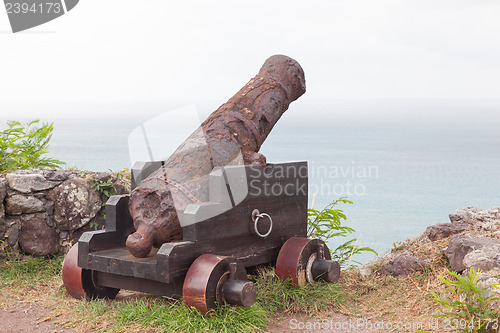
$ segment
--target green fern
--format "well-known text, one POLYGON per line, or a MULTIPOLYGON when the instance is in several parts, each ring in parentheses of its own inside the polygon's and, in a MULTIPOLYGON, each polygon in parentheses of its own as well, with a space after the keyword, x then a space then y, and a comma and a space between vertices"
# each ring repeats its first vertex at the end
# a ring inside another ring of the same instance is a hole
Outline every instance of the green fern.
POLYGON ((36 126, 40 120, 34 120, 24 123, 16 121, 7 121, 8 128, 0 132, 0 173, 8 172, 20 169, 43 168, 58 168, 66 163, 61 161, 43 156, 48 153, 48 147, 53 131, 53 123, 46 123, 39 127, 36 126))
POLYGON ((493 303, 500 300, 497 296, 488 289, 488 287, 499 288, 499 284, 483 285, 477 281, 482 270, 471 269, 468 276, 464 276, 452 271, 446 271, 453 278, 451 279, 439 276, 439 279, 445 284, 447 295, 452 297, 439 296, 434 292, 430 292, 434 297, 434 301, 446 308, 450 308, 451 311, 435 317, 448 317, 457 322, 457 330, 464 332, 498 332, 499 328, 500 309, 493 309, 493 303), (466 325, 459 325, 464 322, 466 325))
MULTIPOLYGON (((342 197, 328 204, 323 210, 308 209, 308 228, 307 233, 309 238, 317 238, 326 241, 335 237, 346 237, 356 231, 352 228, 342 225, 342 222, 347 220, 347 218, 341 209, 333 209, 333 207, 340 203, 349 204, 353 204, 353 202, 344 197, 342 197)), ((353 256, 362 252, 371 252, 377 255, 376 251, 369 247, 357 247, 357 239, 350 239, 350 240, 342 244, 332 251, 331 250, 332 259, 338 261, 341 266, 344 267, 349 263, 351 267, 361 263, 352 259, 353 256)))

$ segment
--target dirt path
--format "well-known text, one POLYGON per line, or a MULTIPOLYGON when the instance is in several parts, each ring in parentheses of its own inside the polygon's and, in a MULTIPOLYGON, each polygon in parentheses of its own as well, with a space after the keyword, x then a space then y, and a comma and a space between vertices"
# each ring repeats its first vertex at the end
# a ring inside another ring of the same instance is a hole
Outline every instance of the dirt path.
POLYGON ((25 333, 34 332, 72 332, 72 330, 63 330, 54 328, 54 326, 48 316, 48 312, 40 307, 32 305, 26 305, 22 306, 18 305, 19 306, 0 309, 0 333, 16 333, 21 332, 25 333))
MULTIPOLYGON (((331 317, 327 318, 312 318, 296 317, 292 316, 274 319, 270 324, 268 330, 270 332, 282 333, 289 332, 313 333, 332 332, 341 332, 345 333, 352 332, 360 333, 379 332, 387 332, 380 330, 371 330, 365 329, 361 326, 354 326, 361 323, 360 318, 352 318, 339 314, 335 314, 331 317)), ((73 330, 59 328, 55 326, 47 311, 40 307, 35 305, 17 305, 19 306, 0 309, 0 333, 22 333, 41 332, 60 333, 73 332, 73 330)))

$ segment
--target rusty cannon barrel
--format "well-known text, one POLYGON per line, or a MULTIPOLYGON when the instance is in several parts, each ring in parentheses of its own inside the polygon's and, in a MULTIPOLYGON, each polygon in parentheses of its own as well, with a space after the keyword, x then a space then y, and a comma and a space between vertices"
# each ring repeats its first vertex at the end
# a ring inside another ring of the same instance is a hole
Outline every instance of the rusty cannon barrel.
POLYGON ((257 75, 253 78, 227 102, 221 106, 208 117, 195 132, 191 134, 163 164, 164 165, 142 181, 130 194, 129 209, 137 231, 129 236, 126 243, 129 252, 136 257, 147 257, 153 246, 158 247, 167 242, 182 238, 182 229, 180 221, 182 213, 188 204, 208 201, 208 176, 214 167, 227 165, 258 164, 265 166, 266 158, 258 152, 262 144, 284 112, 288 109, 290 103, 305 93, 305 80, 304 73, 298 62, 284 55, 275 55, 267 59, 257 75))

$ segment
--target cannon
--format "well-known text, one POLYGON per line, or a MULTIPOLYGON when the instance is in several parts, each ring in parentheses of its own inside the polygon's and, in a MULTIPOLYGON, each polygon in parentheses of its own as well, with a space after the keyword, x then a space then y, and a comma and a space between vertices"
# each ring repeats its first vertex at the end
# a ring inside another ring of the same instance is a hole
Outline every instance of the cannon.
MULTIPOLYGON (((184 303, 206 313, 222 303, 251 307, 256 297, 255 285, 248 280, 246 269, 263 264, 275 264, 277 277, 299 286, 319 280, 336 283, 340 275, 340 265, 332 260, 327 246, 322 240, 306 238, 308 193, 307 162, 292 162, 287 163, 268 164, 264 167, 257 165, 227 166, 215 168, 209 175, 209 201, 187 205, 183 216, 189 223, 182 227, 183 238, 162 244, 159 248, 154 248, 145 258, 138 258, 130 254, 126 247, 126 239, 134 230, 133 221, 128 208, 129 195, 112 196, 106 203, 106 218, 104 230, 85 232, 68 253, 63 264, 63 282, 70 295, 76 298, 114 298, 121 289, 137 291, 183 299, 184 303), (220 206, 234 205, 219 215, 220 206)), ((160 163, 148 162, 138 164, 132 169, 133 177, 144 177, 160 163)))
POLYGON ((206 313, 219 304, 226 303, 250 307, 256 299, 255 285, 247 279, 246 268, 271 263, 276 264, 276 274, 282 279, 299 286, 321 279, 330 282, 338 281, 340 273, 340 265, 332 260, 326 244, 321 239, 307 239, 307 162, 268 164, 265 157, 258 152, 263 142, 288 106, 305 92, 304 72, 296 60, 278 54, 267 59, 257 75, 246 84, 239 92, 217 110, 165 161, 138 162, 132 169, 132 194, 111 197, 106 204, 106 218, 104 230, 85 232, 70 250, 63 264, 63 281, 68 293, 77 298, 114 298, 121 288, 166 296, 182 298, 186 304, 206 313))
POLYGON ((265 167, 266 159, 258 151, 274 126, 292 102, 301 96, 305 91, 305 82, 304 73, 297 61, 282 55, 276 55, 267 59, 257 75, 253 78, 228 101, 211 114, 177 149, 158 169, 143 179, 131 193, 129 207, 136 231, 128 237, 126 245, 132 255, 139 257, 146 257, 153 247, 159 247, 163 243, 182 238, 183 229, 181 227, 184 209, 191 203, 207 201, 209 175, 214 167, 229 165, 258 164, 265 167))

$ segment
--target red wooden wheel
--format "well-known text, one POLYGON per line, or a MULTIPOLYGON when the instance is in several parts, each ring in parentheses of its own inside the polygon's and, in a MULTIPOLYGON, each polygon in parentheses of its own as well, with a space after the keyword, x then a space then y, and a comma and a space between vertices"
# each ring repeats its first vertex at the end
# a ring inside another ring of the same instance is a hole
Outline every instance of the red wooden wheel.
POLYGON ((63 263, 62 274, 63 283, 66 289, 71 296, 78 299, 86 298, 90 299, 99 298, 105 298, 114 299, 118 293, 120 289, 96 286, 94 271, 83 269, 78 266, 78 242, 69 251, 63 263))
POLYGON ((227 303, 235 305, 250 306, 254 303, 256 296, 256 290, 253 283, 242 279, 242 273, 236 271, 236 263, 229 257, 213 255, 214 254, 204 254, 197 258, 190 267, 186 275, 183 286, 183 300, 186 305, 194 307, 204 314, 213 309, 219 304, 227 303))
POLYGON ((328 248, 324 242, 318 239, 312 239, 293 237, 286 241, 279 253, 276 264, 276 273, 279 278, 283 280, 288 280, 293 284, 300 286, 313 282, 320 279, 330 282, 336 282, 340 275, 340 266, 337 261, 332 261, 328 248))

